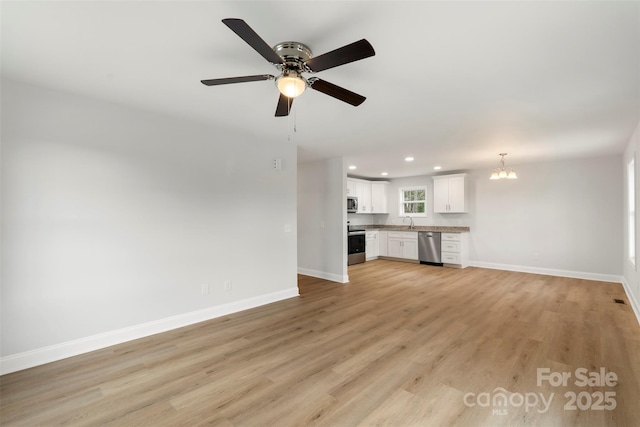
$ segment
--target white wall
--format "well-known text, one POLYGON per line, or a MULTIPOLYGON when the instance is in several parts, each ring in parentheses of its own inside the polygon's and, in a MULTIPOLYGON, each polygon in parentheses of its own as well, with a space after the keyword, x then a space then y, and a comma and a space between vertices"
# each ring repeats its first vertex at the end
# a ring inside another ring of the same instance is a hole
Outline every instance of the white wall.
POLYGON ((415 225, 450 225, 470 227, 470 260, 473 264, 491 267, 546 272, 551 274, 574 275, 609 280, 622 274, 621 257, 622 225, 620 219, 622 207, 622 175, 619 156, 600 158, 576 159, 545 163, 512 165, 519 175, 519 180, 489 181, 490 170, 475 170, 469 172, 469 214, 433 214, 433 180, 429 175, 391 180, 389 201, 390 211, 386 224, 409 224, 398 215, 399 189, 405 186, 428 185, 427 218, 414 218, 415 225))
POLYGON ((624 285, 639 322, 640 320, 640 276, 637 263, 640 262, 640 254, 638 251, 640 240, 640 231, 638 227, 639 222, 638 219, 640 203, 640 156, 637 154, 640 153, 640 120, 625 150, 621 167, 624 172, 624 208, 622 212, 624 228, 622 251, 624 285), (635 229, 636 264, 634 265, 629 258, 629 241, 628 232, 629 228, 627 191, 628 191, 626 175, 627 165, 631 158, 635 158, 635 192, 636 196, 635 203, 636 220, 635 229))
POLYGON ((4 367, 17 355, 86 340, 85 346, 76 345, 73 351, 89 350, 91 338, 106 333, 116 341, 126 335, 112 336, 115 331, 127 330, 132 338, 131 328, 147 325, 142 334, 215 314, 211 307, 225 307, 225 311, 297 295, 296 262, 296 148, 292 143, 252 139, 226 130, 5 80, 2 84, 2 352, 4 367), (273 157, 282 157, 283 171, 271 169, 273 157), (209 295, 201 295, 202 283, 211 286, 209 295), (231 279, 232 291, 225 292, 223 282, 231 279), (291 225, 291 232, 285 233, 285 224, 291 225))
POLYGON ((346 176, 343 158, 335 158, 325 160, 306 163, 298 165, 298 273, 323 278, 343 283, 348 281, 346 252, 346 176))
POLYGON ((620 221, 620 214, 622 207, 622 175, 619 156, 601 158, 579 159, 517 166, 519 179, 515 181, 506 180, 492 181, 488 179, 486 171, 472 173, 475 180, 475 195, 474 220, 470 242, 470 259, 484 263, 514 265, 555 270, 559 274, 575 272, 591 274, 593 278, 611 279, 621 275, 621 257, 622 225, 620 221))

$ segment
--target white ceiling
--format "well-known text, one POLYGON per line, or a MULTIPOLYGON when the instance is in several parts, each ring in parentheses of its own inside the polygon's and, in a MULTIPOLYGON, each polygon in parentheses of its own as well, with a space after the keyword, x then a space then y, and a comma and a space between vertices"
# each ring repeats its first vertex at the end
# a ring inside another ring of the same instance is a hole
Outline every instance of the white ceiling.
POLYGON ((434 164, 441 165, 444 171, 497 166, 499 152, 508 152, 507 166, 570 157, 586 157, 621 153, 640 117, 640 1, 613 2, 361 2, 120 1, 98 2, 18 2, 2 1, 2 74, 9 78, 200 121, 273 140, 290 140, 299 146, 299 162, 338 156, 359 167, 354 174, 378 178, 383 170, 395 177, 432 173, 434 164), (227 17, 243 18, 270 46, 289 39, 305 43, 318 55, 365 37, 375 48, 376 56, 316 74, 321 78, 368 97, 364 104, 356 108, 311 89, 297 99, 290 118, 274 118, 278 91, 270 81, 210 87, 200 84, 201 79, 259 74, 277 74, 275 69, 220 21, 227 17), (417 159, 410 165, 403 160, 408 154, 417 159))

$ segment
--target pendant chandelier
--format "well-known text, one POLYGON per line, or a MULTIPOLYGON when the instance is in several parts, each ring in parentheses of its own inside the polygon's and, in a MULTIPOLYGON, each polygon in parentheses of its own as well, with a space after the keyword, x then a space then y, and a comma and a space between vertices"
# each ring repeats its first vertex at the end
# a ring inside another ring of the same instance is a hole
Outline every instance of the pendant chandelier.
POLYGON ((509 172, 506 171, 504 161, 504 157, 508 153, 500 153, 501 158, 499 162, 499 167, 493 171, 490 177, 491 180, 504 179, 517 179, 517 173, 512 169, 510 169, 509 172))

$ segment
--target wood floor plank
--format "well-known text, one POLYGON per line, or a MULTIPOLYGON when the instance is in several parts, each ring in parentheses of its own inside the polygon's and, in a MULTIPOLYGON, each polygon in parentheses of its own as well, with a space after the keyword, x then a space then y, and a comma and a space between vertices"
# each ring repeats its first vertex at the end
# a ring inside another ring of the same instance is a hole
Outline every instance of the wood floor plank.
POLYGON ((220 426, 305 425, 336 426, 376 425, 399 426, 640 426, 640 327, 629 304, 615 304, 614 298, 627 300, 621 284, 477 268, 453 269, 384 260, 349 266, 350 283, 340 284, 300 275, 298 279, 301 296, 0 377, 0 422, 2 426, 48 425, 177 426, 213 425, 220 426), (537 369, 546 368, 553 372, 598 371, 602 367, 619 375, 616 386, 577 386, 573 381, 561 386, 537 383, 537 369), (511 399, 531 392, 553 397, 546 412, 513 404, 500 413, 495 407, 476 404, 479 393, 500 393, 502 389, 511 399), (615 391, 615 410, 566 410, 566 392, 595 394, 604 391, 615 391))

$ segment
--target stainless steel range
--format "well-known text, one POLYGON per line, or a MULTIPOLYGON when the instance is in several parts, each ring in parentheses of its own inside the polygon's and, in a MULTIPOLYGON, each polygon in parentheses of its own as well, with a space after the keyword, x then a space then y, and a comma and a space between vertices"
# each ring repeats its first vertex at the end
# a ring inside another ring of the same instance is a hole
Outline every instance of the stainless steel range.
POLYGON ((366 261, 366 231, 362 228, 358 228, 358 226, 351 226, 347 225, 348 233, 348 265, 363 263, 366 261))

